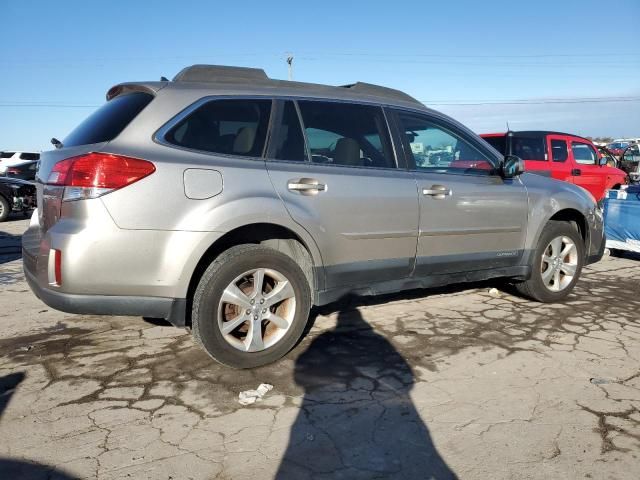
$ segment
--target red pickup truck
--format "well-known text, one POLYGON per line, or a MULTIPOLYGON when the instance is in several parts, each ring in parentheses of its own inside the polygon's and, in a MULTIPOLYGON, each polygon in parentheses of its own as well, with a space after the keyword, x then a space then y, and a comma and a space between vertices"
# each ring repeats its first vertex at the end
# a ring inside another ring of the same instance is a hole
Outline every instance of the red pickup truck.
POLYGON ((511 154, 519 157, 525 161, 526 170, 535 173, 576 184, 588 190, 598 201, 604 198, 606 190, 617 189, 622 185, 628 183, 628 177, 624 171, 606 165, 606 159, 602 159, 592 142, 587 139, 570 134, 545 131, 523 131, 515 132, 511 131, 506 133, 492 133, 479 135, 499 151, 505 155, 511 154))

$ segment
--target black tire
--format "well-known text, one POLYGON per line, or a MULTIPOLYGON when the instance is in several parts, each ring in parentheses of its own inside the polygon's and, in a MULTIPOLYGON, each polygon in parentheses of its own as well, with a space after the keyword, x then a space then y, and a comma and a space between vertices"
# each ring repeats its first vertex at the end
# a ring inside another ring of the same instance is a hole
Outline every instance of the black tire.
POLYGON ((1 222, 5 221, 8 217, 11 211, 11 206, 9 202, 1 195, 0 196, 0 222, 1 222))
POLYGON ((545 303, 551 303, 560 301, 567 297, 571 292, 580 276, 581 271, 584 264, 584 246, 583 239, 574 223, 562 221, 550 221, 544 228, 540 237, 535 251, 531 259, 531 277, 527 280, 515 285, 518 292, 524 296, 537 301, 545 303), (577 252, 577 264, 573 278, 569 284, 562 290, 555 292, 546 287, 542 278, 542 259, 547 247, 552 240, 561 236, 565 236, 572 240, 576 246, 577 252))
POLYGON ((283 357, 294 347, 304 332, 311 305, 311 294, 309 285, 302 269, 292 258, 272 248, 252 244, 232 247, 221 254, 211 263, 202 276, 194 293, 192 315, 192 332, 194 338, 213 359, 225 365, 235 368, 251 368, 271 363, 283 357), (291 284, 295 295, 295 311, 291 325, 284 335, 278 342, 262 351, 252 352, 242 351, 227 343, 218 325, 218 307, 224 290, 237 277, 248 271, 257 268, 273 269, 283 274, 291 284))

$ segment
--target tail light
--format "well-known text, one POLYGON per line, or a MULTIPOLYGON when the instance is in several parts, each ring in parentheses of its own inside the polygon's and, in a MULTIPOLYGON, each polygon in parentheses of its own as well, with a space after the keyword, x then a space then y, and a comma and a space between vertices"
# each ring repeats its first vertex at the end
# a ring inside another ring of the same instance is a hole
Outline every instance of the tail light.
POLYGON ((50 185, 65 186, 63 200, 74 200, 95 198, 131 184, 155 172, 155 166, 150 161, 118 155, 92 152, 84 155, 68 158, 55 164, 46 182, 50 185))
POLYGON ((13 175, 18 174, 20 173, 19 169, 9 167, 8 169, 7 167, 6 174, 9 175, 13 175))

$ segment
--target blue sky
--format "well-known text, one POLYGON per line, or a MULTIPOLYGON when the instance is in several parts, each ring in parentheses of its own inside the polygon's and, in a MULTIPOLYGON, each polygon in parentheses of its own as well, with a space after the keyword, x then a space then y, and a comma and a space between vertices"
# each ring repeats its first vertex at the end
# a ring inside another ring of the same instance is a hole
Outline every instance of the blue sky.
POLYGON ((0 47, 0 149, 48 149, 51 136, 62 138, 79 122, 103 101, 109 87, 122 81, 158 79, 163 75, 170 78, 187 64, 205 63, 263 67, 272 78, 287 78, 286 52, 294 54, 294 79, 341 85, 359 80, 399 88, 439 110, 452 115, 478 132, 504 130, 507 120, 513 129, 542 128, 562 130, 584 135, 640 136, 640 101, 627 99, 640 97, 640 1, 578 1, 491 1, 321 2, 296 2, 132 1, 56 1, 0 0, 0 16, 3 26, 0 47), (497 102, 538 99, 578 99, 599 98, 587 103, 506 104, 497 102), (609 97, 625 97, 626 101, 610 102, 609 97))

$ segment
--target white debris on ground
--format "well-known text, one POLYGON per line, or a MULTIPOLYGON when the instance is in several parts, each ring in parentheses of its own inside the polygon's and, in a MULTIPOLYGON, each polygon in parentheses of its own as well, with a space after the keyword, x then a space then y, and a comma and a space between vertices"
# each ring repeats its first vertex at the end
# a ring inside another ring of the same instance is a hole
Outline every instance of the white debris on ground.
POLYGON ((263 398, 269 391, 273 389, 273 385, 267 384, 260 384, 257 389, 253 390, 247 390, 239 393, 239 403, 243 405, 250 405, 263 398))
POLYGON ((491 288, 488 293, 492 296, 494 297, 498 297, 500 296, 500 292, 499 290, 495 288, 491 288))

